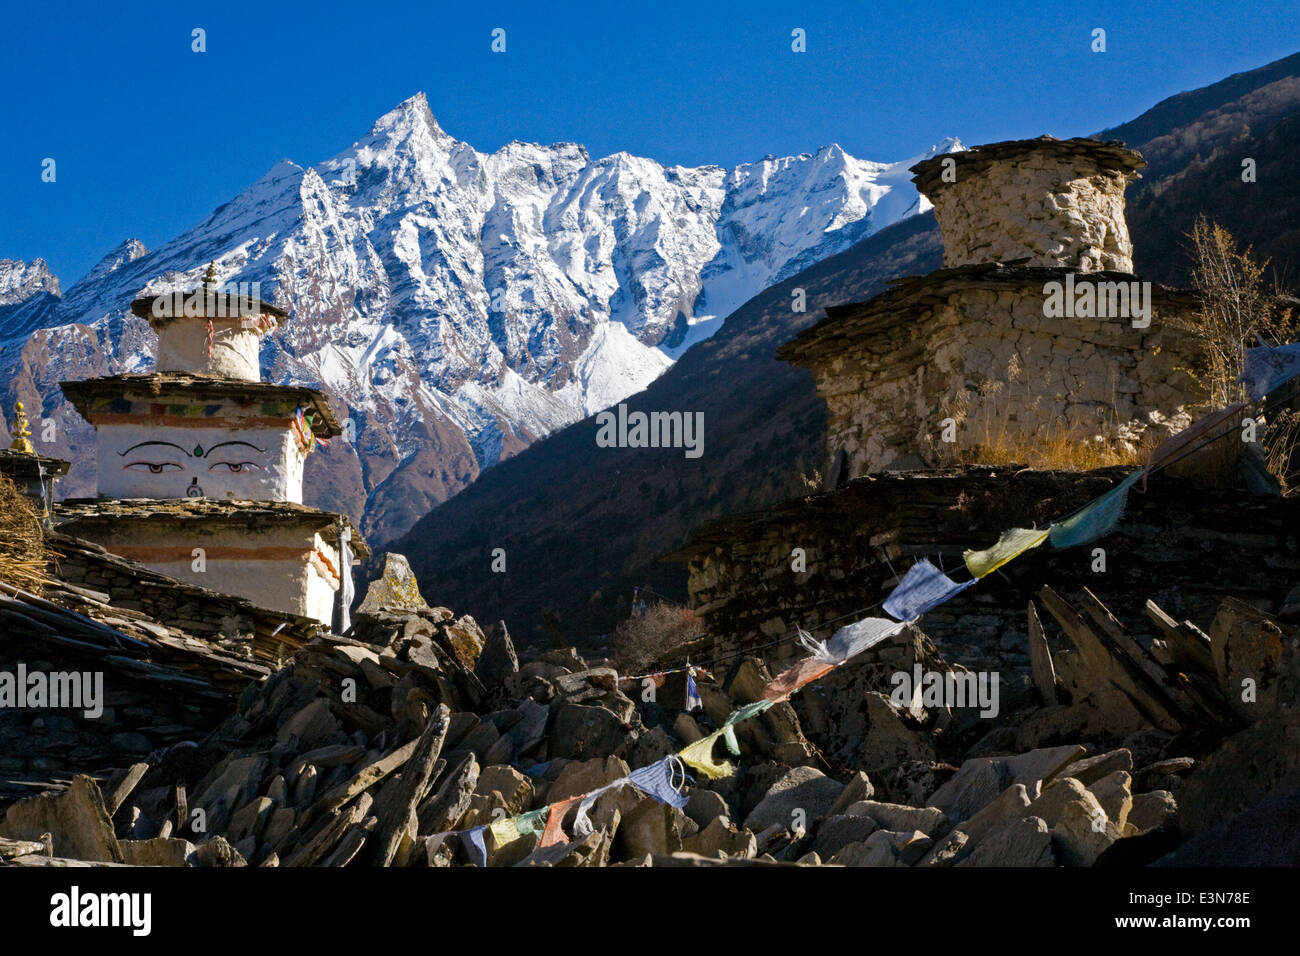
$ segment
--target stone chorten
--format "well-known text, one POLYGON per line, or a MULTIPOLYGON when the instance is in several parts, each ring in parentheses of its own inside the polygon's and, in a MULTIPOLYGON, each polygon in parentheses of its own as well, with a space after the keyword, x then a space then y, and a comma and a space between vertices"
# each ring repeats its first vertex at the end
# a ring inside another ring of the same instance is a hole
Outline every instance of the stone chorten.
POLYGON ((97 429, 97 498, 65 501, 55 511, 61 530, 97 542, 109 550, 172 577, 245 598, 260 606, 310 617, 331 625, 339 591, 350 596, 352 556, 368 557, 368 548, 344 516, 301 505, 305 456, 342 431, 321 391, 261 382, 259 355, 261 338, 288 317, 285 311, 250 294, 221 291, 212 266, 196 291, 143 298, 131 303, 133 313, 149 321, 159 337, 156 371, 60 383, 66 398, 97 429))
POLYGON ((1197 308, 1194 294, 1145 282, 1132 273, 1132 248, 1124 215, 1124 189, 1144 164, 1140 155, 1117 142, 1043 138, 986 145, 929 159, 913 167, 915 185, 932 201, 943 240, 943 269, 894 281, 889 290, 865 302, 830 307, 825 318, 777 350, 779 357, 810 370, 828 409, 829 478, 835 483, 872 472, 929 468, 952 463, 957 445, 965 449, 1018 448, 1062 438, 1140 443, 1150 429, 1159 438, 1185 425, 1203 393, 1186 369, 1199 363, 1194 343, 1168 319, 1197 308), (944 442, 944 422, 955 423, 956 444, 944 442))

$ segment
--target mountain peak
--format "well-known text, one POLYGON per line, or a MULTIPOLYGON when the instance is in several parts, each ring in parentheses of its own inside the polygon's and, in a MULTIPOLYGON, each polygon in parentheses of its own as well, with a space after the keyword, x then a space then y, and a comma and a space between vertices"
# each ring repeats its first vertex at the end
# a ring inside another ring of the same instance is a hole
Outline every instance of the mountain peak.
POLYGON ((51 273, 45 260, 36 257, 30 264, 21 260, 0 259, 0 305, 12 305, 24 302, 42 293, 49 293, 57 297, 61 295, 58 277, 51 273))
POLYGON ((372 127, 372 135, 389 134, 399 131, 408 132, 421 127, 437 140, 448 136, 436 120, 429 105, 427 96, 423 91, 419 91, 381 116, 372 127))
POLYGON ((93 280, 101 278, 138 259, 148 254, 148 250, 142 242, 135 238, 128 238, 121 243, 101 259, 80 281, 93 280))
POLYGON ((273 165, 257 182, 267 182, 301 174, 305 169, 288 158, 282 158, 273 165))

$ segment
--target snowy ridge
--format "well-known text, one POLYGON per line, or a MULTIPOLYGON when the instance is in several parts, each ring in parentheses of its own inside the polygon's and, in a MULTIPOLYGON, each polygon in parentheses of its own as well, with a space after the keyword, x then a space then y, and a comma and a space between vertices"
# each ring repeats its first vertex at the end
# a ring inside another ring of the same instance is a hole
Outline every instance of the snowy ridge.
MULTIPOLYGON (((271 380, 316 383, 346 403, 357 425, 357 445, 368 499, 386 482, 414 479, 400 467, 437 434, 453 445, 458 434, 481 469, 552 431, 643 390, 691 344, 713 333, 728 314, 764 288, 908 215, 929 208, 909 182, 908 166, 935 154, 965 148, 952 138, 902 162, 885 164, 856 159, 834 145, 810 155, 763 160, 731 169, 670 167, 622 152, 594 161, 580 145, 513 143, 487 155, 444 133, 420 93, 379 119, 368 134, 331 159, 307 170, 285 159, 191 230, 152 251, 127 240, 49 307, 11 316, 0 332, 22 344, 0 357, 11 382, 20 371, 15 356, 44 353, 57 367, 29 374, 49 410, 58 404, 57 380, 149 367, 153 333, 126 308, 139 295, 193 287, 212 260, 223 282, 260 281, 262 295, 291 310, 291 318, 264 345, 262 371, 271 380), (93 344, 69 350, 71 325, 87 326, 93 344), (373 455, 392 466, 370 468, 373 455)), ((0 305, 40 292, 59 293, 44 265, 0 262, 0 305)))

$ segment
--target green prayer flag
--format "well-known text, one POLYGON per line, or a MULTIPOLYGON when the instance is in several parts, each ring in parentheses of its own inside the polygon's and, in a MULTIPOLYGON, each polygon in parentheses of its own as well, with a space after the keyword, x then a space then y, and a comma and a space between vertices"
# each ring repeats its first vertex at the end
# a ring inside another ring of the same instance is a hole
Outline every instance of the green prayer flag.
POLYGON ((551 807, 547 806, 540 809, 525 813, 516 818, 516 826, 521 835, 528 835, 543 830, 551 807))
POLYGON ((774 702, 767 699, 764 699, 745 705, 732 713, 728 718, 726 722, 729 726, 751 718, 758 715, 770 708, 774 702))
POLYGON ((1068 548, 1088 543, 1113 531, 1124 511, 1129 490, 1145 473, 1145 469, 1138 469, 1127 476, 1122 482, 1093 501, 1067 519, 1053 523, 1050 527, 1050 539, 1054 548, 1068 548))

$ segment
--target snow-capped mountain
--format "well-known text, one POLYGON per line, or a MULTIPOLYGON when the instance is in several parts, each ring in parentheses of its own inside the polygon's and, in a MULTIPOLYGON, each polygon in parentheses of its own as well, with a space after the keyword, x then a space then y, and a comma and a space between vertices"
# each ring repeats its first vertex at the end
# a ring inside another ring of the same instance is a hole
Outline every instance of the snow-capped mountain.
POLYGON ((59 280, 49 271, 46 261, 39 258, 30 263, 14 260, 0 260, 0 306, 6 306, 20 304, 39 294, 48 292, 56 296, 60 294, 59 280))
POLYGON ((47 263, 38 257, 31 263, 16 260, 0 259, 0 342, 39 327, 49 319, 60 297, 59 279, 49 271, 47 263))
POLYGON ((9 344, 0 358, 12 392, 58 422, 75 465, 66 492, 89 493, 91 433, 62 403, 58 380, 150 368, 154 334, 126 309, 137 296, 193 287, 212 260, 223 282, 259 281, 261 294, 290 310, 292 318, 263 345, 262 368, 267 379, 315 384, 345 403, 355 427, 355 445, 316 456, 318 503, 361 515, 371 536, 387 540, 488 467, 538 438, 641 390, 749 297, 891 223, 929 207, 909 182, 908 166, 935 154, 964 148, 954 138, 892 165, 857 159, 832 145, 813 155, 764 159, 732 169, 671 167, 623 153, 593 160, 581 145, 512 143, 487 155, 443 132, 420 93, 379 119, 367 135, 330 160, 306 169, 284 160, 202 223, 152 252, 133 239, 114 250, 62 296, 42 263, 0 262, 0 333, 9 344))

